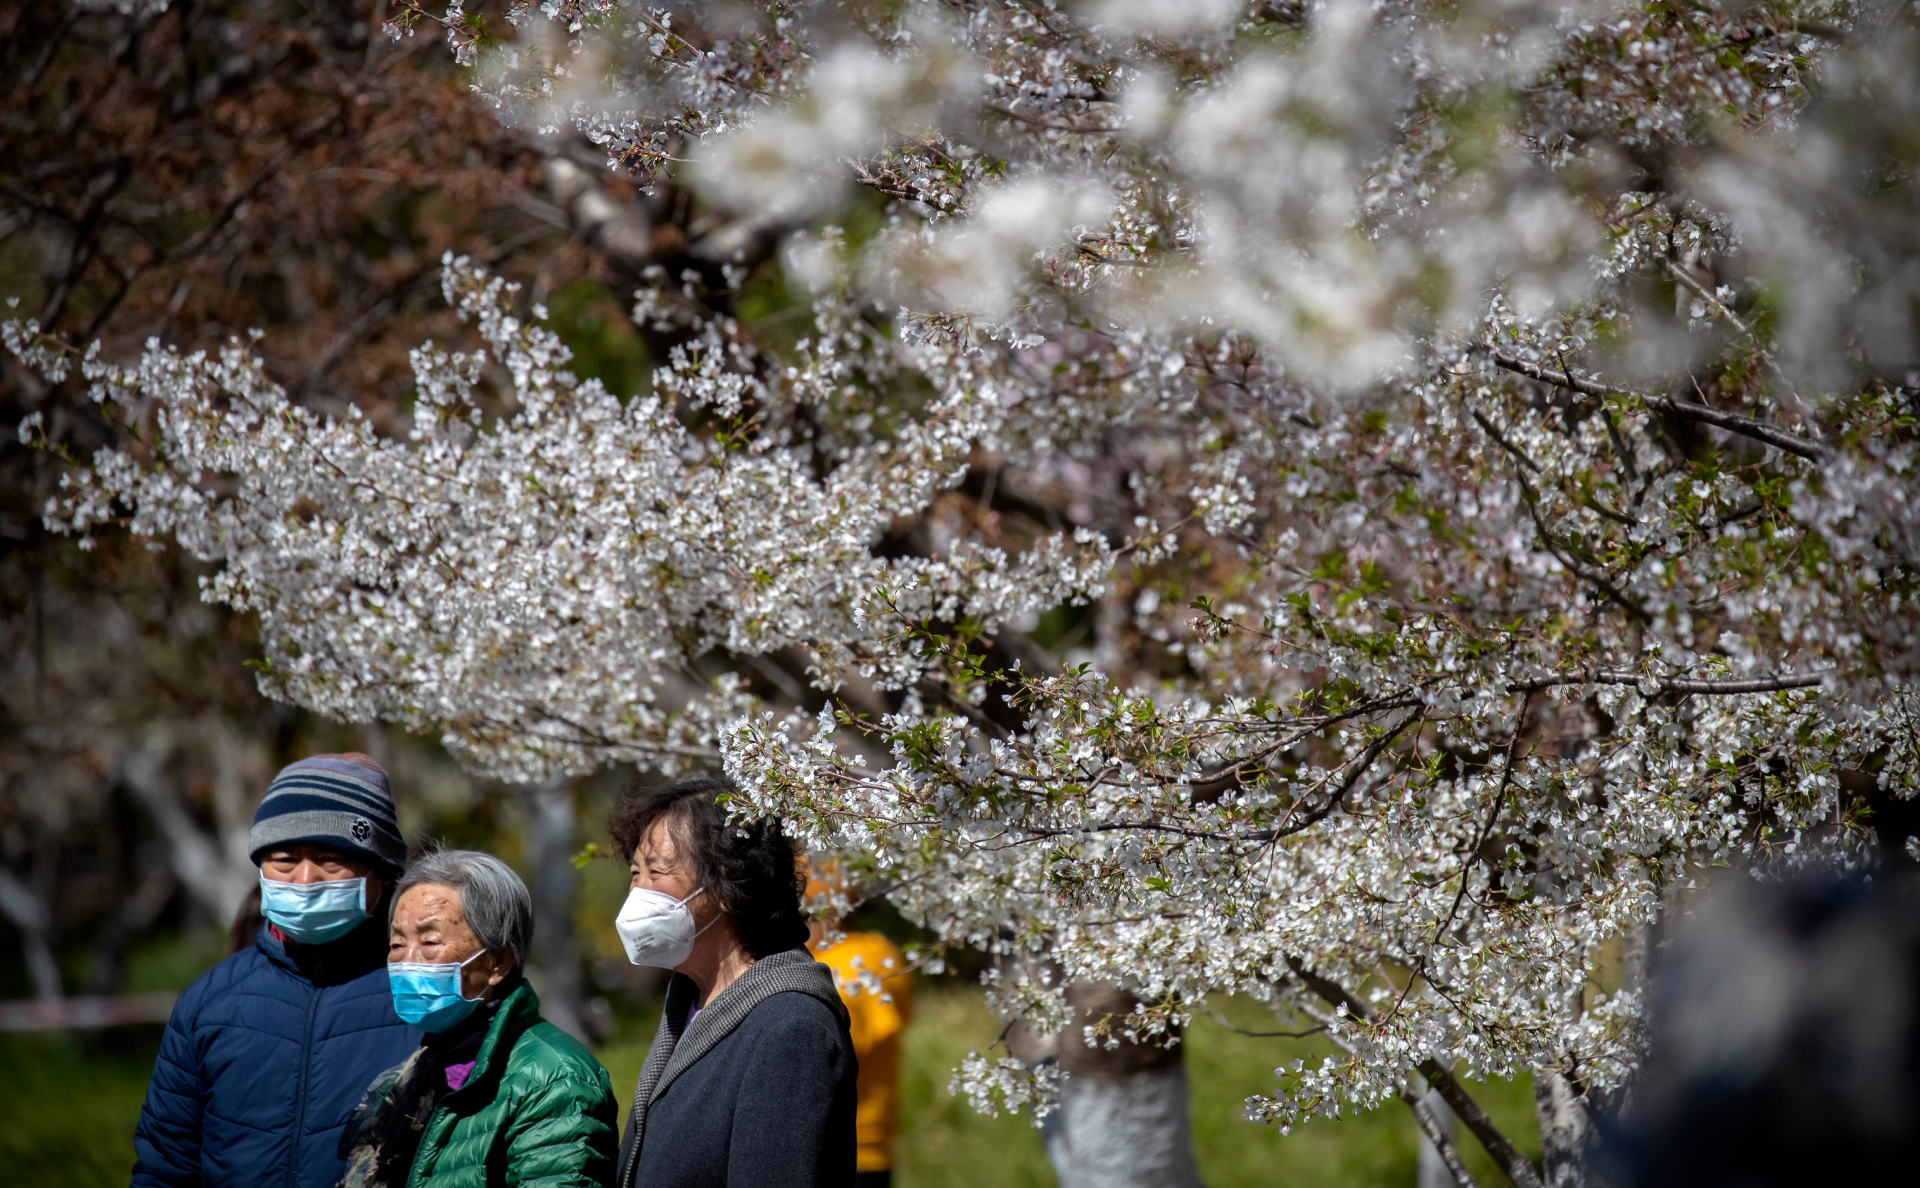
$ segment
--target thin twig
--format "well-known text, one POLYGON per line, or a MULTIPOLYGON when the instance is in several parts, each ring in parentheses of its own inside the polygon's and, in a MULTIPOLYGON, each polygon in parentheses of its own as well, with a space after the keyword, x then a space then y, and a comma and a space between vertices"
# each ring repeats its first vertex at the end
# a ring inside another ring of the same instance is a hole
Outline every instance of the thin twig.
POLYGON ((1800 399, 1791 381, 1770 350, 1762 343, 1750 324, 1741 318, 1676 260, 1668 258, 1668 268, 1678 283, 1719 312, 1737 331, 1753 340, 1761 355, 1795 401, 1800 399))
MULTIPOLYGON (((1501 780, 1489 813, 1467 854, 1460 873, 1460 886, 1446 917, 1435 931, 1432 943, 1437 943, 1451 925, 1466 894, 1470 880, 1472 864, 1497 823, 1508 791, 1520 741, 1524 731, 1534 692, 1526 691, 1508 746, 1501 780)), ((1410 991, 1413 981, 1410 977, 1408 985, 1410 991)))
POLYGON ((1535 474, 1541 472, 1541 467, 1516 445, 1509 441, 1502 431, 1497 428, 1494 424, 1477 409, 1469 406, 1470 415, 1492 439, 1535 474))
POLYGON ((1412 724, 1424 717, 1426 707, 1422 704, 1399 723, 1383 733, 1352 762, 1350 770, 1337 791, 1330 793, 1326 803, 1320 808, 1309 812, 1299 819, 1271 830, 1261 831, 1248 835, 1250 840, 1272 842, 1308 829, 1330 814, 1385 749, 1412 724))
POLYGON ((1242 1028, 1230 1022, 1216 1012, 1209 1010, 1204 1012, 1211 1021, 1227 1030, 1239 1035, 1256 1038, 1306 1038, 1326 1032, 1323 1025, 1299 1031, 1255 1031, 1242 1028))
POLYGON ((1570 552, 1560 546, 1548 527, 1538 505, 1538 497, 1523 475, 1517 475, 1528 497, 1524 502, 1527 510, 1548 552, 1569 569, 1577 578, 1589 582, 1643 624, 1651 624, 1654 620, 1650 613, 1602 571, 1589 569, 1579 563, 1570 552))

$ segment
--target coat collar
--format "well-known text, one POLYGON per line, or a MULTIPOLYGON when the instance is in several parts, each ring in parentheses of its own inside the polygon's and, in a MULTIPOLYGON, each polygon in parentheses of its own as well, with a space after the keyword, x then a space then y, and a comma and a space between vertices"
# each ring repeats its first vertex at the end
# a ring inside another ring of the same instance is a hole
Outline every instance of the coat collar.
POLYGON ((805 993, 828 1005, 845 1028, 849 1021, 829 968, 817 962, 804 947, 761 957, 687 1023, 686 1018, 698 991, 692 980, 676 973, 669 982, 666 1002, 659 1029, 639 1075, 627 1131, 623 1139, 615 1188, 630 1188, 645 1130, 648 1108, 685 1069, 715 1048, 742 1023, 756 1005, 781 992, 805 993))
POLYGON ((674 1043, 649 1096, 657 1099, 678 1075, 725 1039, 759 1003, 777 993, 798 991, 819 999, 841 1014, 845 1011, 828 967, 816 961, 810 952, 802 948, 761 957, 706 1005, 689 1025, 686 1020, 698 988, 689 978, 676 974, 670 982, 662 1026, 670 1026, 674 1043))
POLYGON ((503 1067, 509 1054, 520 1035, 541 1021, 539 1001, 531 985, 516 970, 515 977, 518 983, 492 1010, 486 1033, 476 1056, 473 1069, 459 1090, 450 1091, 449 1096, 465 1093, 475 1085, 488 1080, 490 1072, 498 1065, 503 1067))

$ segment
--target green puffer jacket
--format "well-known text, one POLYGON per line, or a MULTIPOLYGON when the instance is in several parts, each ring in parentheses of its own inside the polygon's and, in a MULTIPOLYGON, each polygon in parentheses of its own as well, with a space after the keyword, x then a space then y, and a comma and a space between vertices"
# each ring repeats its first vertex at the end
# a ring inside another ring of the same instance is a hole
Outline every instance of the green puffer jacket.
MULTIPOLYGON (((617 1138, 615 1102, 606 1071, 584 1046, 540 1017, 538 998, 524 981, 499 1004, 470 1071, 460 1089, 440 1092, 432 1102, 404 1188, 602 1188, 612 1179, 617 1138)), ((349 1129, 358 1135, 343 1145, 350 1169, 340 1188, 403 1188, 376 1171, 378 1135, 394 1124, 386 1115, 396 1088, 423 1064, 418 1050, 408 1061, 375 1081, 349 1129)))

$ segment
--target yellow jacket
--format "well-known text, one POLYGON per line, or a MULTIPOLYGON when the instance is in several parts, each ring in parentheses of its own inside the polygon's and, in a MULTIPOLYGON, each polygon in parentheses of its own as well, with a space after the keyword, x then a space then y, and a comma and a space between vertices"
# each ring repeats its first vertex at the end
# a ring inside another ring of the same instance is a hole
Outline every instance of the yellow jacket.
POLYGON ((858 1061, 856 1129, 858 1172, 882 1171, 891 1169, 893 1140, 897 1124, 901 1035, 911 1018, 911 981, 903 954, 880 933, 850 931, 841 942, 814 949, 815 958, 832 968, 839 993, 849 1012, 851 1039, 858 1061))

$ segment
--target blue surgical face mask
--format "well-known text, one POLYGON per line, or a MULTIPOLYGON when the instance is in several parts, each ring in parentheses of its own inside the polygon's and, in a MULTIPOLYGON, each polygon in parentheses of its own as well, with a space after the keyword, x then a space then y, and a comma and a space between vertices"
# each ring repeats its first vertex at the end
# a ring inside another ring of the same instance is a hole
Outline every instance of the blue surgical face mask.
POLYGON ((300 884, 274 880, 261 873, 261 906, 263 915, 289 937, 302 943, 324 943, 344 936, 368 918, 365 877, 300 884))
POLYGON ((396 1012, 401 1019, 429 1033, 443 1032, 463 1021, 480 1005, 480 999, 465 999, 461 992, 462 971, 465 965, 483 954, 483 950, 462 962, 444 963, 390 962, 388 966, 390 986, 396 1012))

